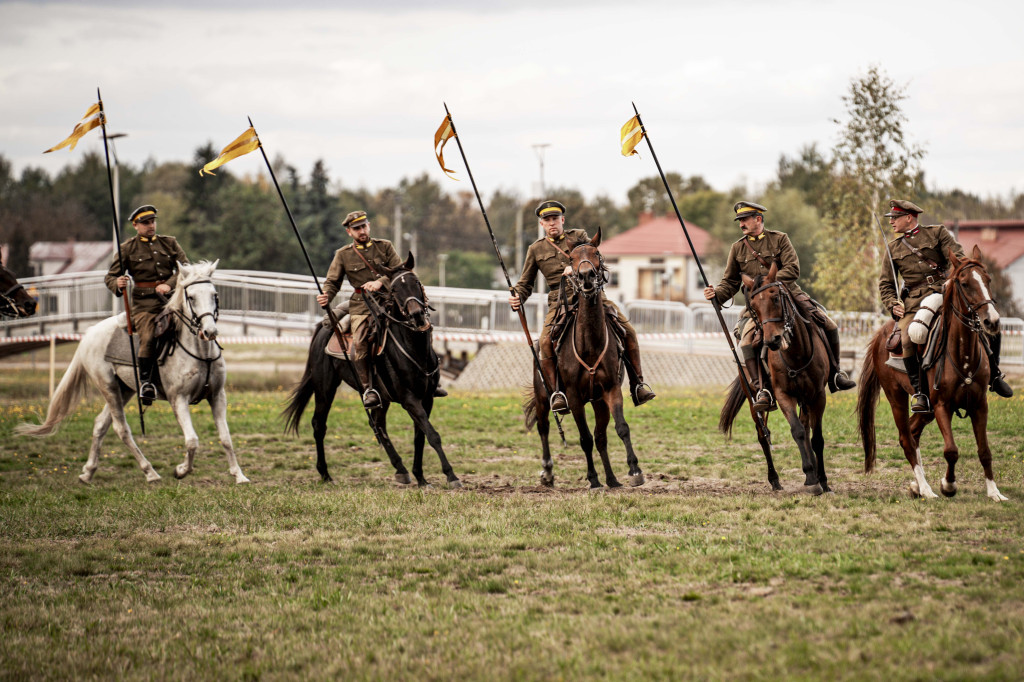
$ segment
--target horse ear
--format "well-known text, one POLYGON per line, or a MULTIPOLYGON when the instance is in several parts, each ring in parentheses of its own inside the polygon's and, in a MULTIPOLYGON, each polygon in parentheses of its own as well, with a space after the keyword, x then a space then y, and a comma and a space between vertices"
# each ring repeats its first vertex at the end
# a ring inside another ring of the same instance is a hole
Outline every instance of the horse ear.
POLYGON ((598 226, 596 235, 590 240, 590 244, 595 247, 597 247, 600 245, 602 238, 602 231, 601 226, 598 226))
POLYGON ((211 266, 210 271, 211 273, 216 270, 217 267, 219 263, 219 259, 215 260, 211 266))
POLYGON ((962 262, 957 256, 955 252, 951 249, 947 249, 947 253, 948 259, 954 269, 959 268, 962 262))
POLYGON ((746 288, 749 293, 754 287, 755 283, 753 279, 745 274, 742 274, 741 276, 744 287, 746 288))
POLYGON ((404 268, 411 271, 414 268, 415 262, 413 253, 409 250, 407 259, 403 265, 404 268))
POLYGON ((770 282, 773 282, 777 280, 778 266, 777 262, 773 261, 766 279, 770 282))
POLYGON ((971 255, 972 260, 980 261, 982 255, 980 250, 977 244, 975 244, 972 251, 972 257, 971 255))

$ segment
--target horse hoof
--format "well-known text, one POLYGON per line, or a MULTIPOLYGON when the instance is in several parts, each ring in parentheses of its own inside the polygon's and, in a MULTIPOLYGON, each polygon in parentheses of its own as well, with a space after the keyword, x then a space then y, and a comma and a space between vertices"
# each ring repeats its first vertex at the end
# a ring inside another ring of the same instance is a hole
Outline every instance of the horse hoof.
POLYGON ((247 477, 243 475, 240 475, 236 477, 236 484, 247 484, 251 482, 247 477))
POLYGON ((616 480, 613 480, 607 483, 607 487, 610 489, 614 489, 622 487, 622 484, 616 480))
POLYGON ((173 469, 173 474, 176 479, 182 479, 190 473, 186 470, 181 470, 180 466, 173 469))
POLYGON ((645 484, 645 479, 644 474, 640 473, 629 477, 629 485, 632 487, 636 487, 641 486, 645 484))
POLYGON ((87 485, 91 483, 91 479, 92 477, 91 475, 81 474, 78 478, 80 482, 87 485))
POLYGON ((958 491, 958 487, 956 483, 949 483, 944 479, 943 479, 940 486, 940 490, 943 495, 947 497, 954 497, 958 491))
POLYGON ((540 478, 540 482, 542 486, 550 488, 554 486, 554 478, 553 473, 547 472, 542 472, 540 478))
POLYGON ((397 483, 402 484, 409 484, 413 481, 408 473, 400 474, 396 473, 394 478, 397 483))
POLYGON ((807 485, 803 486, 802 492, 815 496, 821 495, 824 491, 820 483, 816 483, 812 485, 807 485))
POLYGON ((146 479, 148 483, 155 483, 161 481, 161 477, 156 471, 152 471, 146 474, 146 479))
POLYGON ((449 489, 459 489, 463 487, 461 481, 457 479, 451 481, 449 481, 448 484, 449 489))
POLYGON ((599 492, 604 490, 603 486, 599 483, 594 484, 592 483, 589 488, 589 492, 599 492))
POLYGON ((918 485, 916 481, 910 483, 909 488, 910 495, 913 499, 917 499, 921 497, 920 490, 918 485))
POLYGON ((773 491, 783 491, 784 488, 779 481, 775 480, 769 482, 770 483, 773 491))

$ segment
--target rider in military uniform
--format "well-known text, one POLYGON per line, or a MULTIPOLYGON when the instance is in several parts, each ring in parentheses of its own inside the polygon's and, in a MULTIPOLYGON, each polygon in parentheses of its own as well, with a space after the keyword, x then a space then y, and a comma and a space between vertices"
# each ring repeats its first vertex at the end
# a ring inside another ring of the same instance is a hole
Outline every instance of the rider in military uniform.
POLYGON ((144 205, 134 210, 130 219, 138 234, 120 245, 120 256, 116 253, 104 280, 106 287, 119 297, 132 279, 134 284, 131 293, 131 311, 132 323, 140 338, 138 356, 140 381, 139 396, 146 405, 156 398, 156 388, 152 382, 156 359, 153 355, 155 336, 155 320, 164 307, 164 302, 159 295, 168 297, 176 284, 179 262, 185 264, 189 262, 183 250, 174 237, 156 234, 157 209, 151 205, 144 205), (123 274, 120 257, 124 258, 125 269, 123 274))
MULTIPOLYGON (((366 409, 380 406, 380 395, 372 387, 368 347, 372 330, 369 307, 364 299, 364 292, 375 292, 390 285, 390 278, 383 273, 383 267, 390 269, 399 267, 402 263, 392 243, 385 239, 370 239, 370 225, 365 211, 353 211, 348 214, 342 223, 353 242, 336 251, 323 285, 323 293, 316 297, 318 304, 324 309, 339 291, 346 275, 354 290, 350 302, 349 311, 353 336, 353 359, 360 382, 365 389, 361 399, 366 409)), ((434 395, 438 397, 446 396, 447 392, 438 387, 434 395)))
MULTIPOLYGON (((908 200, 890 200, 890 212, 885 214, 891 226, 899 235, 888 244, 893 267, 883 267, 879 279, 879 289, 883 305, 897 321, 900 331, 904 363, 915 393, 912 398, 911 411, 915 413, 932 413, 932 408, 927 393, 922 390, 922 374, 915 344, 909 339, 908 328, 924 298, 933 293, 940 293, 951 270, 947 254, 950 250, 960 258, 966 258, 963 248, 943 225, 922 226, 918 224, 918 216, 924 210, 908 200), (907 291, 902 302, 893 279, 893 269, 902 277, 907 291)), ((990 390, 1003 397, 1011 397, 1013 393, 998 366, 1002 334, 997 334, 990 342, 990 390)))
MULTIPOLYGON (((838 328, 821 306, 802 291, 796 281, 800 273, 799 258, 788 236, 783 232, 764 229, 763 213, 767 211, 764 206, 750 202, 740 201, 734 205, 735 221, 739 221, 744 236, 735 242, 730 249, 723 278, 717 287, 707 286, 704 291, 706 300, 717 300, 720 304, 731 300, 741 287, 743 274, 755 279, 759 275, 767 275, 773 262, 777 264, 777 280, 784 283, 804 316, 818 322, 822 327, 831 350, 831 363, 829 386, 832 391, 849 389, 857 385, 838 366, 840 348, 838 328)), ((753 406, 758 412, 772 409, 772 397, 766 386, 762 386, 757 348, 752 345, 756 327, 748 308, 741 315, 740 349, 752 386, 759 389, 753 406)))
MULTIPOLYGON (((552 390, 550 405, 553 412, 562 413, 569 411, 565 394, 558 390, 556 379, 556 362, 551 335, 551 327, 557 311, 559 286, 563 277, 572 273, 570 254, 573 248, 591 240, 584 229, 564 230, 565 206, 556 201, 550 200, 541 203, 536 210, 540 227, 545 231, 546 237, 537 240, 528 249, 522 275, 509 299, 512 309, 517 310, 531 296, 538 271, 542 274, 549 288, 548 301, 549 308, 540 339, 540 364, 546 383, 552 390)), ((636 405, 642 405, 657 395, 643 381, 638 342, 634 328, 614 303, 607 301, 602 290, 602 302, 613 307, 626 333, 625 346, 627 374, 630 380, 630 392, 636 405)))

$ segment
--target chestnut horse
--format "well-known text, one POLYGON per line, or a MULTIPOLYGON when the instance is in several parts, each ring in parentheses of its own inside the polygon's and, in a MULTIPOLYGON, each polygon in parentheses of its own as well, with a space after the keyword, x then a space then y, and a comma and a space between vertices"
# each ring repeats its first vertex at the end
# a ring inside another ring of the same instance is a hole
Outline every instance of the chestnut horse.
POLYGON ((899 434, 899 442, 913 471, 914 479, 910 486, 913 495, 929 498, 937 497, 925 479, 920 450, 920 436, 925 426, 935 418, 943 437, 947 470, 940 487, 943 494, 951 498, 957 491, 955 472, 959 451, 953 439, 951 423, 953 414, 962 411, 971 418, 980 461, 984 472, 987 496, 996 501, 1006 501, 993 480, 992 456, 987 437, 989 365, 985 350, 986 336, 994 336, 999 330, 999 317, 990 292, 990 276, 980 260, 980 252, 976 245, 970 258, 960 259, 952 252, 947 253, 954 272, 943 286, 942 323, 939 351, 942 359, 923 374, 921 387, 928 392, 935 412, 911 414, 908 407, 908 397, 913 391, 907 375, 886 364, 885 340, 891 333, 895 322, 889 321, 872 337, 863 365, 858 407, 859 425, 865 457, 865 472, 873 471, 876 459, 876 443, 874 417, 880 389, 885 391, 899 434))
MULTIPOLYGON (((773 263, 767 275, 753 279, 743 274, 742 280, 747 292, 748 308, 762 333, 769 378, 778 404, 789 423, 791 434, 799 449, 805 479, 803 492, 818 494, 830 491, 824 467, 822 421, 826 403, 826 388, 830 363, 825 340, 816 323, 804 318, 785 284, 777 280, 778 264, 773 263)), ((747 396, 738 376, 732 384, 720 417, 719 429, 730 434, 733 422, 747 396)), ((769 480, 775 490, 781 489, 772 460, 768 457, 769 480)), ((751 406, 751 417, 757 418, 751 406)))
POLYGON ((15 318, 32 316, 36 310, 36 302, 17 280, 14 274, 7 267, 0 265, 0 316, 15 318))
MULTIPOLYGON (((629 426, 624 418, 621 386, 623 378, 622 347, 611 329, 612 317, 606 310, 602 296, 606 270, 598 249, 602 234, 599 227, 596 234, 589 242, 576 246, 570 253, 572 272, 566 281, 577 293, 578 309, 561 345, 556 351, 558 372, 564 382, 567 400, 578 429, 587 464, 587 478, 592 489, 602 487, 594 465, 593 448, 595 444, 602 460, 608 488, 622 487, 611 467, 608 452, 607 428, 610 416, 614 416, 616 433, 625 445, 629 470, 628 485, 641 486, 645 481, 632 445, 629 426), (585 407, 588 401, 592 404, 596 423, 592 437, 587 421, 585 407)), ((543 470, 540 482, 546 486, 554 486, 553 466, 549 445, 548 396, 538 373, 534 371, 534 384, 532 394, 524 405, 527 429, 536 423, 542 444, 543 470)))

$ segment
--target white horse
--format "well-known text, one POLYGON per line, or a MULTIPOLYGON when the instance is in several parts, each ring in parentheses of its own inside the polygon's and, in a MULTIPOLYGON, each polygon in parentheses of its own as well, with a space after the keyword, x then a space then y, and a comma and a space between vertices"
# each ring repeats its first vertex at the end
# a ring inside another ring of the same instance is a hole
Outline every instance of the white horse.
MULTIPOLYGON (((185 437, 187 451, 185 461, 174 469, 174 474, 179 480, 191 472, 199 441, 191 420, 189 405, 205 397, 210 404, 221 442, 227 454, 229 472, 238 484, 249 482, 237 462, 226 418, 225 361, 216 342, 218 307, 216 290, 210 279, 218 263, 201 262, 193 265, 179 264, 177 286, 166 306, 178 320, 177 343, 159 371, 162 387, 185 437)), ((41 437, 53 434, 75 405, 87 379, 91 379, 107 403, 94 422, 92 443, 88 459, 78 479, 89 484, 97 468, 102 441, 111 426, 136 458, 149 483, 161 478, 134 441, 124 411, 126 402, 133 400, 136 392, 134 368, 129 365, 114 364, 104 358, 114 334, 124 334, 126 319, 124 313, 109 318, 90 328, 84 336, 50 403, 45 421, 40 425, 19 424, 16 433, 41 437)))

